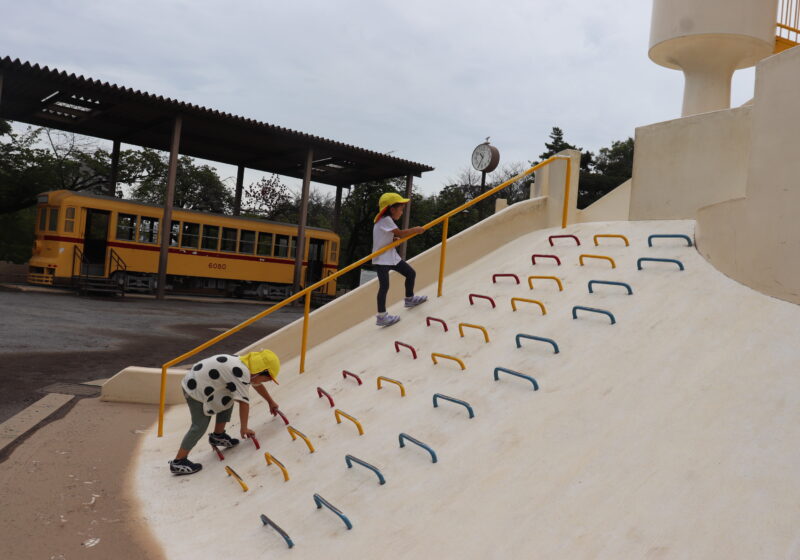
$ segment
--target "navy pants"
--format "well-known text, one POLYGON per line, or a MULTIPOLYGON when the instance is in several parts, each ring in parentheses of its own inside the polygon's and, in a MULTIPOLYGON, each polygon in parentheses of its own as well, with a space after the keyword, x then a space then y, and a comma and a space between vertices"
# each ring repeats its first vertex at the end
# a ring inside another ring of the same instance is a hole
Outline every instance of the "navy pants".
POLYGON ((410 297, 414 295, 414 288, 416 272, 406 261, 402 260, 395 265, 374 265, 374 269, 376 270, 379 282, 379 289, 377 295, 377 304, 378 312, 382 313, 386 311, 386 297, 390 286, 389 279, 389 271, 394 270, 405 277, 405 297, 410 297))

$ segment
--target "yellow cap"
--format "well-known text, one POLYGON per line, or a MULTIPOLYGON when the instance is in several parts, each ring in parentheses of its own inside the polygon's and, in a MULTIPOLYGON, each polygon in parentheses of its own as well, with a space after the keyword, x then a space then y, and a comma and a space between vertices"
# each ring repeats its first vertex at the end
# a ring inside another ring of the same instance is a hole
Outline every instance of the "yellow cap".
POLYGON ((382 194, 379 200, 379 211, 374 220, 375 223, 382 217, 388 207, 398 203, 408 203, 410 199, 404 198, 400 195, 394 192, 389 192, 382 194))
POLYGON ((270 350, 264 350, 249 353, 240 357, 241 361, 247 366, 250 371, 251 375, 256 375, 266 370, 272 378, 277 383, 276 379, 280 370, 280 361, 276 354, 270 350))

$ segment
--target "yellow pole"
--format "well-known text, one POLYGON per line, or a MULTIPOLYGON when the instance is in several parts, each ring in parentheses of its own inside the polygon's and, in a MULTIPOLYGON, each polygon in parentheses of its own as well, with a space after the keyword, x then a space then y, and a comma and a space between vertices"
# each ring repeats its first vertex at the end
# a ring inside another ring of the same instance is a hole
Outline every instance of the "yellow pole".
POLYGON ((304 314, 302 336, 301 351, 299 373, 304 373, 305 363, 305 357, 307 345, 308 328, 311 294, 311 292, 307 292, 305 297, 304 314))
POLYGON ((440 252, 440 262, 437 297, 442 297, 443 280, 446 257, 446 246, 448 231, 449 218, 444 220, 443 224, 442 237, 440 252))
POLYGON ((566 228, 567 224, 568 212, 570 189, 571 163, 571 158, 568 157, 566 160, 566 175, 565 184, 564 201, 562 219, 562 229, 566 228))

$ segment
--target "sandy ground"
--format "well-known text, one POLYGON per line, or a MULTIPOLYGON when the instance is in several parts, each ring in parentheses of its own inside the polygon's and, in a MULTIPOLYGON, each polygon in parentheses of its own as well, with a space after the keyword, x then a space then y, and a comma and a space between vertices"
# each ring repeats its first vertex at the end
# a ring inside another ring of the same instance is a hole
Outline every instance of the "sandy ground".
POLYGON ((105 403, 96 398, 77 399, 55 419, 34 433, 10 452, 0 468, 0 485, 3 505, 0 509, 0 540, 3 544, 3 558, 61 560, 92 558, 144 558, 158 560, 164 557, 150 536, 147 519, 141 515, 127 472, 145 431, 153 423, 157 412, 155 406, 105 403))

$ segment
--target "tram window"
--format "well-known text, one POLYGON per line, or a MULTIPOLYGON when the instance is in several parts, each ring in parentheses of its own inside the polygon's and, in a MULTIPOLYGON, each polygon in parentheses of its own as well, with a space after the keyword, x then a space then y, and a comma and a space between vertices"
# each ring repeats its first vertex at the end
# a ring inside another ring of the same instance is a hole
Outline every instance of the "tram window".
POLYGON ((203 225, 202 242, 202 249, 217 251, 219 248, 219 238, 220 226, 203 225))
POLYGON ((290 257, 292 258, 296 258, 297 252, 297 238, 298 237, 294 236, 291 238, 290 253, 290 257))
POLYGON ((237 234, 238 230, 231 228, 223 228, 222 230, 221 251, 230 252, 235 252, 236 250, 237 234))
POLYGON ((260 232, 258 236, 257 255, 262 256, 272 256, 272 234, 270 233, 260 232))
POLYGON ((138 241, 144 243, 158 243, 159 218, 155 218, 142 216, 140 220, 138 241))
POLYGON ((56 231, 58 223, 58 208, 49 208, 49 220, 48 231, 56 231))
POLYGON ((47 218, 47 207, 43 207, 39 209, 39 230, 43 232, 46 228, 47 218))
POLYGON ((131 241, 135 240, 135 230, 137 217, 134 215, 120 213, 117 220, 116 239, 119 240, 126 240, 131 241))
POLYGON ((330 260, 334 262, 336 262, 338 258, 338 243, 334 241, 333 240, 330 244, 330 260))
POLYGON ((74 232, 74 228, 75 208, 73 207, 67 207, 65 214, 65 232, 74 232))
POLYGON ((274 256, 279 257, 288 257, 288 244, 289 240, 288 236, 284 235, 275 235, 275 241, 274 256))
POLYGON ((170 229, 170 246, 178 246, 179 235, 180 229, 180 222, 172 221, 170 229))
POLYGON ((196 223, 192 223, 184 222, 182 225, 182 233, 181 246, 189 248, 197 248, 199 239, 200 225, 196 223))
POLYGON ((239 252, 247 254, 253 254, 254 250, 255 236, 255 232, 248 230, 241 230, 239 244, 239 252))

